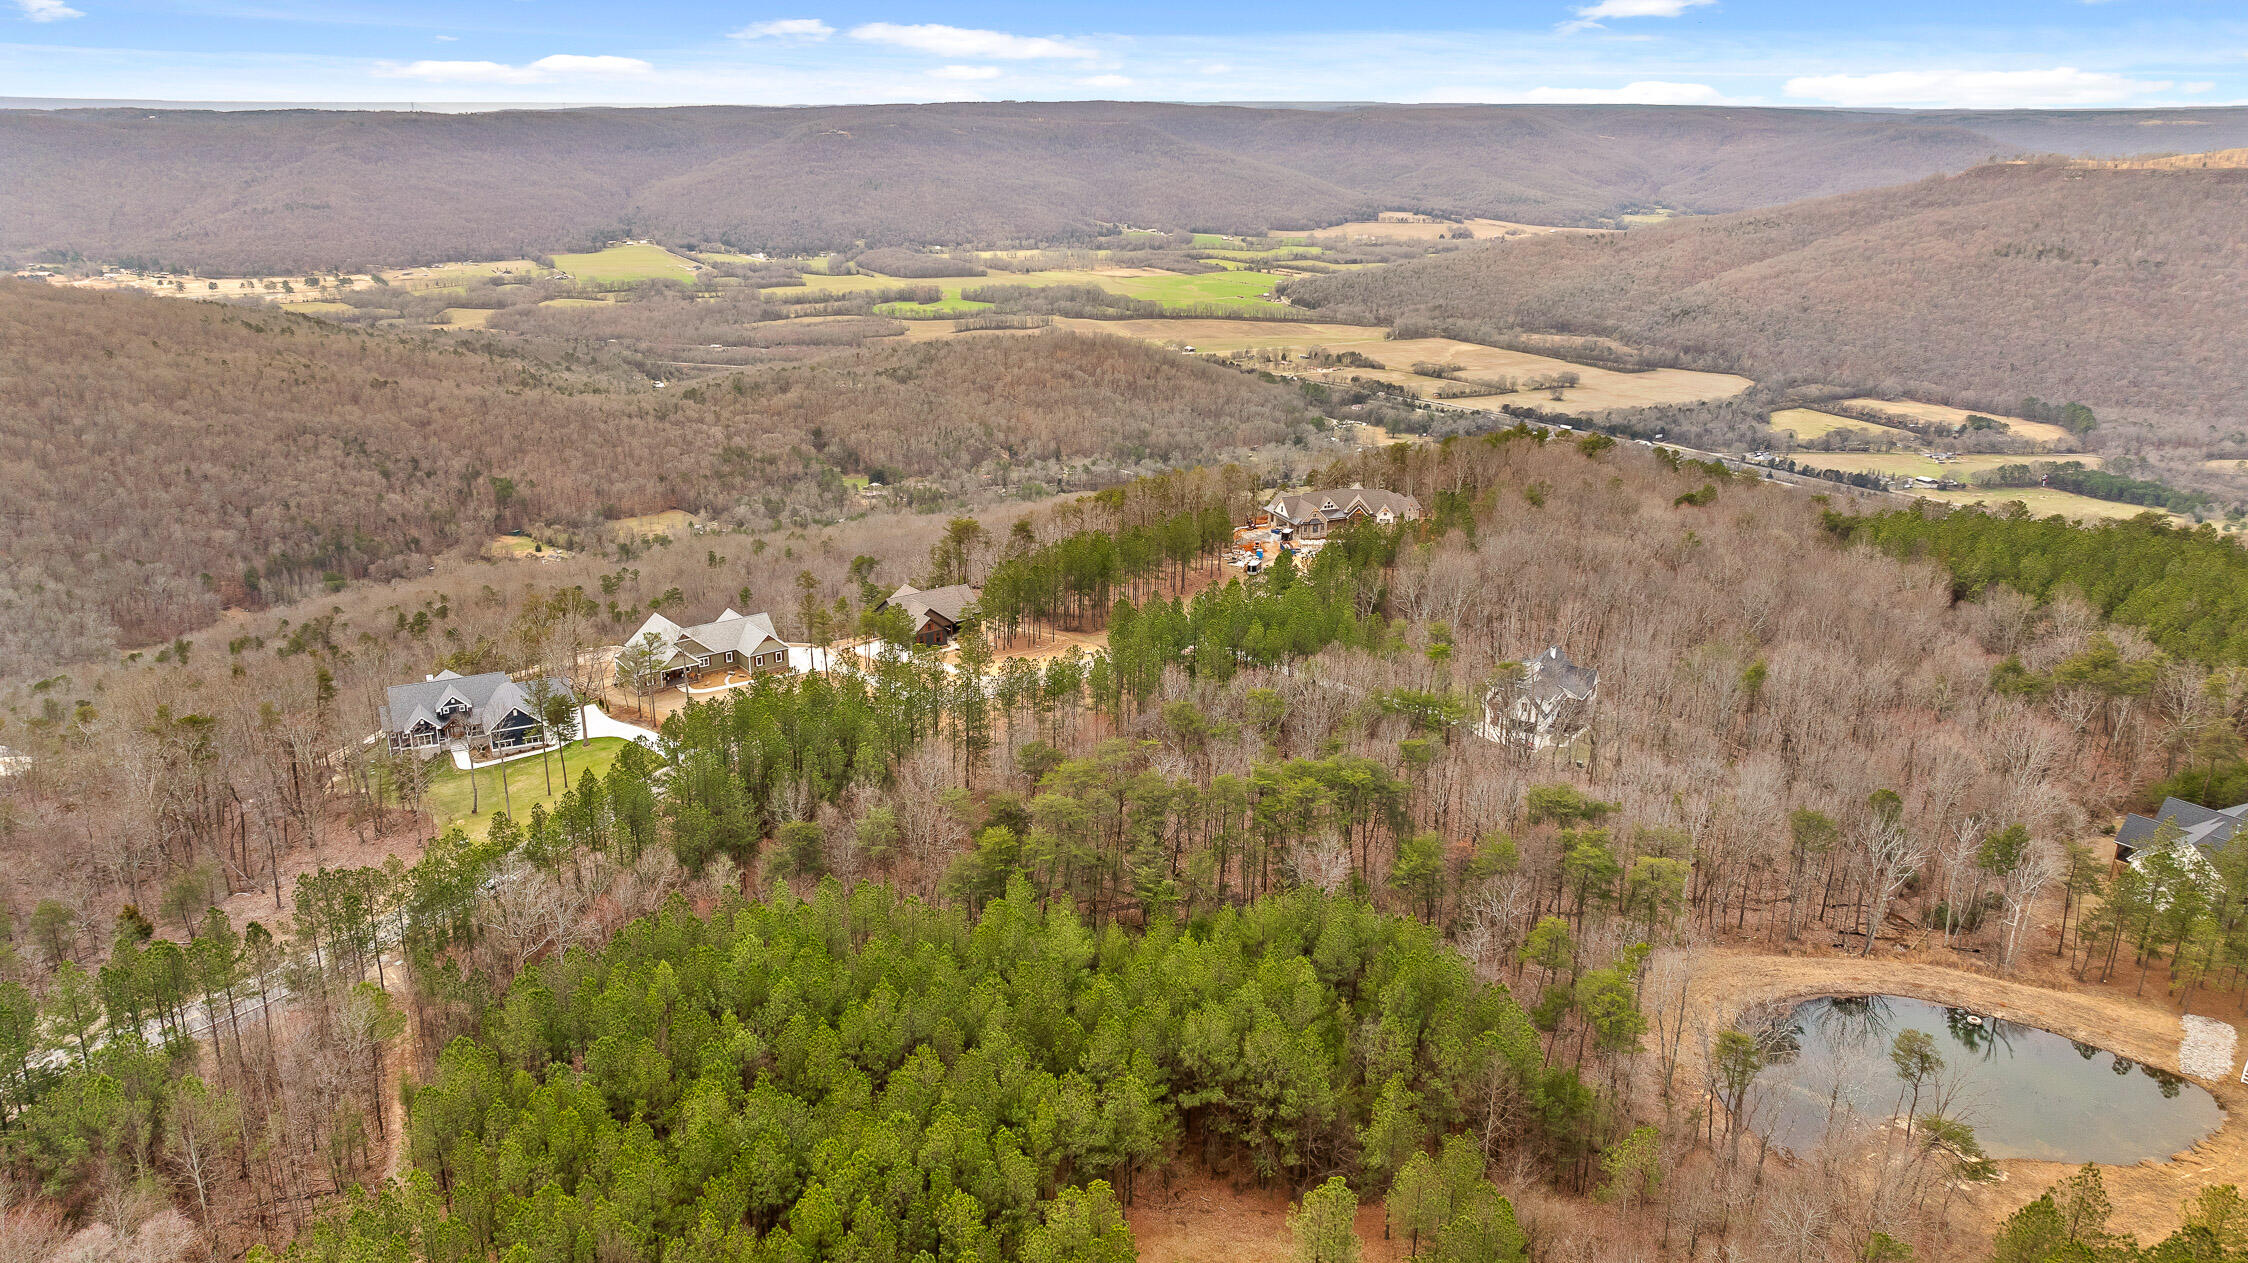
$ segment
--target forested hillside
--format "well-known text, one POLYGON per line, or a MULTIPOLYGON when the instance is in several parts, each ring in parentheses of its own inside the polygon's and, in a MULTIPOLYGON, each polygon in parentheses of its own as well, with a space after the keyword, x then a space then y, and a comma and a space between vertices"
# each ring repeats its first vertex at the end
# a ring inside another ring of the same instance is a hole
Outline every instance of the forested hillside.
POLYGON ((10 542, 0 566, 0 675, 39 670, 116 645, 163 639, 211 622, 224 606, 257 606, 359 578, 416 572, 434 555, 530 524, 578 524, 675 507, 729 523, 763 525, 833 517, 858 507, 846 476, 931 477, 939 488, 976 485, 987 462, 1004 462, 1009 484, 1059 479, 1091 462, 1109 467, 1190 462, 1288 438, 1315 421, 1288 389, 1123 340, 1054 334, 843 352, 830 362, 752 371, 711 385, 656 391, 644 379, 572 369, 514 349, 349 330, 301 317, 0 282, 0 465, 10 542))
POLYGON ((1899 113, 1582 106, 1258 108, 1102 102, 789 109, 728 108, 524 111, 452 115, 357 111, 6 111, 0 122, 0 260, 32 261, 52 251, 214 270, 279 271, 522 256, 583 246, 626 233, 784 253, 890 243, 995 243, 1083 238, 1100 222, 1234 232, 1331 224, 1393 208, 1576 225, 1655 206, 1716 213, 1886 185, 2018 153, 2134 154, 2170 147, 2186 122, 2200 147, 2248 144, 2248 111, 1899 113))
POLYGON ((665 1260, 937 1256, 1122 1263, 1135 1240, 1122 1216, 1168 1172, 1304 1192, 1299 1241, 1349 1239, 1358 1201, 1381 1201, 1392 1232, 1444 1260, 1652 1256, 1665 1233, 1753 1258, 1787 1257, 1802 1215, 1824 1225, 1805 1258, 1862 1260, 1875 1236, 1948 1258, 1968 1236, 1990 1173, 1959 1120, 1936 1117, 1941 1146, 1845 1111, 1817 1154, 1769 1163, 1752 1143, 1754 1079, 1786 1039, 1713 1008, 1727 951, 1831 952, 1819 970, 1955 941, 1998 974, 2073 966, 2090 987, 2149 905, 2182 912, 2139 950, 2203 956, 2221 986, 2248 960, 2248 882, 2186 908, 2187 882, 2119 877, 2114 912, 2074 840, 2113 784, 2213 713, 2173 707, 2204 681, 2066 604, 1958 603, 1940 571, 1837 541, 1802 494, 1632 446, 1521 430, 1360 456, 1324 473, 1419 496, 1429 521, 1342 533, 1309 566, 1195 592, 1224 538, 1199 529, 1252 497, 1233 471, 1186 472, 1132 484, 994 530, 959 522, 920 561, 850 525, 799 540, 806 612, 865 613, 894 575, 981 580, 996 609, 946 663, 925 652, 827 676, 772 677, 671 715, 656 750, 563 751, 563 793, 518 815, 493 796, 435 840, 428 766, 360 742, 379 685, 441 663, 506 670, 573 660, 647 609, 713 603, 782 551, 739 536, 675 543, 598 579, 581 557, 543 584, 462 586, 408 609, 291 610, 322 635, 98 672, 22 695, 56 703, 9 731, 35 762, 8 790, 23 865, 0 967, 0 1127, 7 1173, 59 1196, 1 1212, 28 1241, 109 1195, 118 1223, 156 1222, 136 1170, 167 1172, 175 1226, 221 1247, 298 1237, 298 1260, 665 1260), (1589 741, 1537 755, 1488 740, 1468 722, 1531 652, 1557 642, 1602 673, 1589 741), (1993 683, 2004 654, 2039 672, 2105 656, 2150 682, 2073 721, 1993 683), (993 660, 1011 642, 1060 620, 1107 631, 1105 654, 993 660), (2055 936, 2039 923, 2065 884, 2077 915, 2055 936))
POLYGON ((1555 236, 1459 251, 1441 259, 1292 282, 1286 288, 1296 303, 1495 331, 1544 330, 1609 337, 1677 362, 2012 412, 2025 396, 2089 403, 2104 421, 2136 421, 2157 435, 2199 443, 2238 434, 2248 375, 2248 254, 2240 249, 2239 211, 2248 194, 2248 171, 2098 170, 2041 164, 1993 166, 1916 184, 1600 237, 1555 236))

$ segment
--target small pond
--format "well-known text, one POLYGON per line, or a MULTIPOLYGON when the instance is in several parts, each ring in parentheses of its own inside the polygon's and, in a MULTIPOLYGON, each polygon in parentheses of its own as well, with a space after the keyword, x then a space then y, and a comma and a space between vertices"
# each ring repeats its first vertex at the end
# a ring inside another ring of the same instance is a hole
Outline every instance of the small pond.
MULTIPOLYGON (((2222 1123, 2222 1111, 2208 1091, 2184 1079, 2047 1031, 1916 999, 1878 996, 1822 998, 1799 1004, 1778 1020, 1779 1050, 1759 1079, 1753 1125, 1767 1132, 1774 1147, 1799 1150, 1817 1144, 1837 1107, 1853 1110, 1870 1123, 1899 1116, 1911 1102, 1889 1054, 1897 1034, 1912 1028, 1929 1034, 1943 1063, 1941 1090, 1950 1094, 1945 1112, 1972 1127, 1988 1156, 2125 1165, 2186 1150, 2222 1123)), ((1935 1106, 1933 1090, 1922 1091, 1921 1113, 1935 1106)))

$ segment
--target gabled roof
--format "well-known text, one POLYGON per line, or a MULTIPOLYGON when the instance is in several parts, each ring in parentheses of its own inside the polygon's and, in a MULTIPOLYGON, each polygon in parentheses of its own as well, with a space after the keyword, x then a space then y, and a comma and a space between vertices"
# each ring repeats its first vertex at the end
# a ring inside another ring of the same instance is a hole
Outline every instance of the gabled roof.
POLYGON ((718 619, 686 629, 689 636, 709 651, 716 653, 732 652, 743 653, 755 652, 764 641, 779 643, 780 639, 769 614, 742 615, 729 608, 718 619))
POLYGON ((958 625, 962 620, 966 607, 979 597, 980 589, 967 584, 955 584, 923 591, 908 584, 903 585, 876 608, 896 606, 905 610, 917 630, 925 626, 932 614, 947 624, 958 625))
POLYGON ((1524 686, 1531 699, 1542 706, 1551 706, 1566 700, 1584 701, 1592 697, 1597 686, 1597 670, 1575 665, 1558 646, 1551 646, 1526 664, 1524 686))
POLYGON ((2135 814, 2128 816, 2116 835, 2118 846, 2136 848, 2149 840, 2165 819, 2174 821, 2182 831, 2181 841, 2205 851, 2222 850, 2243 823, 2248 823, 2248 802, 2224 809, 2213 809, 2173 797, 2166 800, 2152 817, 2135 814))
POLYGON ((751 654, 784 646, 768 613, 744 615, 728 607, 718 619, 684 628, 659 614, 652 614, 627 641, 628 645, 638 644, 648 635, 654 635, 659 645, 668 651, 662 664, 665 669, 688 664, 694 660, 728 652, 751 654))
MULTIPOLYGON (((424 723, 440 727, 451 715, 466 709, 471 719, 489 727, 515 709, 530 713, 530 696, 536 682, 518 682, 502 671, 463 677, 448 669, 420 682, 389 686, 380 718, 386 731, 407 732, 424 723)), ((546 682, 558 695, 572 695, 563 681, 549 677, 546 682)))
POLYGON ((1306 523, 1317 520, 1333 522, 1348 519, 1356 510, 1377 518, 1386 511, 1398 520, 1410 520, 1421 516, 1421 508, 1416 498, 1406 494, 1383 489, 1354 487, 1346 489, 1314 491, 1301 495, 1279 495, 1267 505, 1269 511, 1291 523, 1306 523))

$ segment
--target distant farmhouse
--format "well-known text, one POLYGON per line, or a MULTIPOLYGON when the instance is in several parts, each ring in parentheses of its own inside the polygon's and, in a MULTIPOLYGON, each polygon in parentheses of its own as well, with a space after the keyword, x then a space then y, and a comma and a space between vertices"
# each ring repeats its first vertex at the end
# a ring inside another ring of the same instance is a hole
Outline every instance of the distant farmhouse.
MULTIPOLYGON (((464 677, 448 669, 416 683, 389 686, 380 717, 391 751, 431 751, 456 745, 499 752, 535 746, 543 741, 548 727, 537 711, 538 681, 516 681, 502 671, 464 677)), ((566 683, 549 677, 543 681, 550 695, 575 700, 566 683)))
POLYGON ((1303 495, 1278 495, 1263 507, 1261 525, 1292 533, 1296 539, 1322 539, 1334 528, 1363 520, 1385 525, 1422 518, 1421 504, 1411 495, 1374 488, 1353 487, 1345 490, 1313 491, 1303 495))
POLYGON ((876 611, 892 608, 902 609, 908 617, 916 644, 939 647, 950 644, 961 629, 967 608, 980 597, 980 589, 966 584, 955 584, 927 590, 918 589, 909 584, 901 587, 878 605, 876 611))
POLYGON ((1568 744, 1588 731, 1597 697, 1598 671, 1574 664, 1558 646, 1550 647, 1524 664, 1519 675, 1494 683, 1484 697, 1483 735, 1492 740, 1539 750, 1568 744))
POLYGON ((684 628, 660 614, 652 614, 625 643, 625 652, 616 660, 619 684, 649 688, 683 685, 692 688, 718 684, 732 674, 759 675, 789 670, 789 646, 779 638, 769 613, 743 615, 728 607, 718 619, 684 628), (639 655, 642 649, 650 651, 645 659, 639 655))
POLYGON ((2243 823, 2248 823, 2248 802, 2224 809, 2213 809, 2172 797, 2165 800, 2154 816, 2130 814, 2116 833, 2116 859, 2130 863, 2144 851, 2164 822, 2174 823, 2181 832, 2174 845, 2192 849, 2194 860, 2205 862, 2210 855, 2226 847, 2243 823))

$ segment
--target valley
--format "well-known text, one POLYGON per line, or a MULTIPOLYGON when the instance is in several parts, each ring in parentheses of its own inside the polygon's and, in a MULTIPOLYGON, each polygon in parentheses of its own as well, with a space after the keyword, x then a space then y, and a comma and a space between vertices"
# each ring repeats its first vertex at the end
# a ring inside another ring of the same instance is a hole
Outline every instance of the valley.
POLYGON ((2141 153, 2152 125, 2248 138, 2243 110, 1863 111, 1680 106, 1301 107, 1009 102, 935 106, 415 112, 0 110, 0 154, 31 174, 0 203, 0 520, 0 1194, 0 1262, 519 1263, 1658 1261, 2231 1263, 2244 1255, 2248 846, 2230 847, 2248 783, 2248 437, 2232 428, 2235 158, 2141 153))

